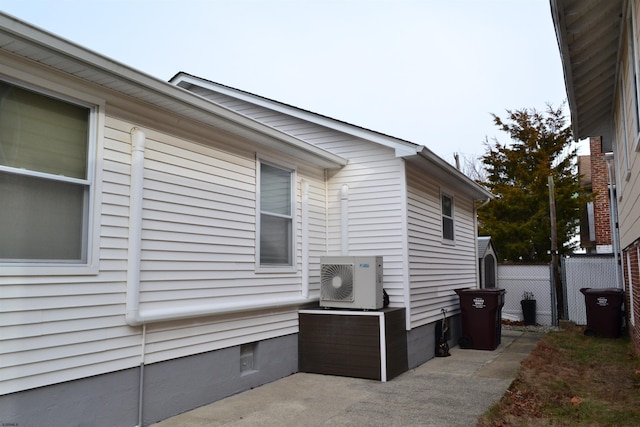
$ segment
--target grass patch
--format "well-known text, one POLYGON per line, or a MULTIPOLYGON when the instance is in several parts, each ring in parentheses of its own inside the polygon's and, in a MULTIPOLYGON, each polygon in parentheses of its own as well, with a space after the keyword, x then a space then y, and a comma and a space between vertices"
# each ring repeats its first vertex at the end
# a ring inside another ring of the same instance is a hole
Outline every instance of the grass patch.
POLYGON ((498 404, 491 407, 479 420, 478 427, 542 426, 640 426, 640 359, 633 354, 633 346, 628 336, 615 339, 584 336, 584 328, 576 328, 547 334, 522 364, 516 379, 498 404))

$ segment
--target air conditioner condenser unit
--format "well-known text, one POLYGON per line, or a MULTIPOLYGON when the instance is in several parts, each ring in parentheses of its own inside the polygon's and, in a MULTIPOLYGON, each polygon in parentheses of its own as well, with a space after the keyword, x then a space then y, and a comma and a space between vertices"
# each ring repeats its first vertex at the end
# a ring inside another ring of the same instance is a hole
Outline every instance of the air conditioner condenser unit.
POLYGON ((376 310, 383 307, 383 258, 379 256, 327 256, 321 258, 320 285, 321 289, 320 302, 321 307, 367 310, 376 310))

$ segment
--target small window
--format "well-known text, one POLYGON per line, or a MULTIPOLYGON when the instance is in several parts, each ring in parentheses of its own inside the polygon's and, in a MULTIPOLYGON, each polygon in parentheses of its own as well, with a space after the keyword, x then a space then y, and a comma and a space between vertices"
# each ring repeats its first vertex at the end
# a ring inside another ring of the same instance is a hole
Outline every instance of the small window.
POLYGON ((442 233, 443 239, 454 241, 454 231, 453 208, 453 198, 445 194, 442 194, 441 198, 442 210, 442 233))
POLYGON ((259 260, 260 266, 272 267, 277 266, 293 266, 293 171, 264 163, 260 163, 260 194, 259 198, 260 210, 260 218, 259 231, 260 235, 259 248, 259 260))
POLYGON ((87 263, 89 204, 91 185, 89 165, 89 142, 91 109, 0 81, 0 263, 87 263))

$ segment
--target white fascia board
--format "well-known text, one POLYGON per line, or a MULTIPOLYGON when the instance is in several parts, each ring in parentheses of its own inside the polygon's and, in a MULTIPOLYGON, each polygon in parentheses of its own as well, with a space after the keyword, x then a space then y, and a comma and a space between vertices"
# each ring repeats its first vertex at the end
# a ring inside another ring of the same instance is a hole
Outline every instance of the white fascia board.
POLYGON ((338 120, 279 102, 194 76, 180 72, 169 81, 177 86, 184 83, 201 87, 243 101, 278 112, 294 117, 368 141, 395 149, 397 157, 415 154, 421 149, 419 145, 370 130, 338 120))
POLYGON ((224 107, 209 102, 196 95, 92 51, 5 14, 0 12, 0 38, 5 38, 0 48, 12 53, 57 69, 65 73, 70 73, 64 68, 72 64, 80 65, 83 70, 89 69, 95 71, 95 75, 86 72, 75 76, 86 81, 121 92, 176 114, 213 126, 219 127, 228 132, 244 137, 275 149, 284 150, 294 149, 297 156, 325 168, 339 168, 349 163, 346 159, 224 107), (112 84, 104 83, 113 78, 112 84), (56 61, 50 61, 51 57, 55 57, 56 61), (14 40, 7 41, 7 36, 14 40))

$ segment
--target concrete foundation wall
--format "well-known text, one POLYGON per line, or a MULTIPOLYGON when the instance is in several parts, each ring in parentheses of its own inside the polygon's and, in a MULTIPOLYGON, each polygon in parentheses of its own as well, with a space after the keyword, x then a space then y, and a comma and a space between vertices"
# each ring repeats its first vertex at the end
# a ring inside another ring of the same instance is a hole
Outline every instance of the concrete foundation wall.
MULTIPOLYGON (((435 357, 435 349, 437 340, 436 333, 436 322, 407 331, 407 346, 408 368, 412 369, 435 357)), ((460 315, 452 316, 447 319, 449 330, 447 334, 448 338, 448 343, 450 347, 457 345, 460 334, 460 315)))
MULTIPOLYGON (((223 398, 284 377, 298 371, 297 334, 254 343, 244 348, 242 360, 252 362, 252 369, 243 369, 241 365, 241 350, 239 346, 148 365, 144 369, 143 410, 143 425, 147 425, 223 398)), ((138 422, 140 367, 11 394, 0 396, 0 425, 65 427, 70 426, 137 426, 138 422)))

